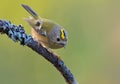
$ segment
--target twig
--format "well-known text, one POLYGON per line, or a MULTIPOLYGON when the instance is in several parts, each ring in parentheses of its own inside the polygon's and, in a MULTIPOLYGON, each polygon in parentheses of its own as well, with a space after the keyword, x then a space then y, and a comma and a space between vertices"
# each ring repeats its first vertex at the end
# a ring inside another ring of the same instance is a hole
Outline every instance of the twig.
POLYGON ((54 53, 49 51, 49 50, 45 48, 41 45, 39 45, 37 41, 34 40, 31 36, 26 34, 23 26, 19 25, 20 26, 17 26, 13 24, 9 21, 5 20, 0 20, 0 33, 7 34, 7 36, 11 38, 13 41, 17 42, 19 41, 21 45, 25 45, 27 46, 36 52, 41 55, 56 67, 58 71, 62 74, 65 79, 67 83, 68 84, 78 84, 73 75, 70 71, 66 66, 62 60, 55 54, 54 53))

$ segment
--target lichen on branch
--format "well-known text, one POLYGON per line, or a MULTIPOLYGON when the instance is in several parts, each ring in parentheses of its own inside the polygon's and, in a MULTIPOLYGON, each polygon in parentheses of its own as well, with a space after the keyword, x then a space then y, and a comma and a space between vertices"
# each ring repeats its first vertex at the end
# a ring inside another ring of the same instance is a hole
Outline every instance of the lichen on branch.
POLYGON ((21 25, 16 26, 16 25, 11 23, 10 21, 6 20, 0 20, 0 33, 5 34, 14 41, 16 42, 20 42, 21 45, 25 45, 32 49, 32 50, 36 52, 42 56, 47 60, 54 65, 54 66, 62 75, 65 79, 67 83, 68 84, 78 84, 76 80, 73 75, 64 63, 59 57, 60 56, 58 56, 52 52, 51 52, 47 49, 41 45, 39 44, 38 43, 38 42, 33 39, 31 35, 27 35, 25 32, 24 27, 21 25))

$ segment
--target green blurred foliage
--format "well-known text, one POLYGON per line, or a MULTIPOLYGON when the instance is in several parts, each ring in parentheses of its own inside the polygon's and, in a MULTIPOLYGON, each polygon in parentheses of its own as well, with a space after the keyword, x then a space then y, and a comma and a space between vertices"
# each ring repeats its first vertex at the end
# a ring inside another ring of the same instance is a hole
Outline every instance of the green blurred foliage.
MULTIPOLYGON (((69 36, 69 40, 68 44, 65 49, 54 50, 55 52, 59 54, 61 59, 63 59, 65 63, 69 68, 76 78, 80 84, 119 84, 120 82, 119 80, 120 76, 120 61, 119 63, 120 57, 120 9, 119 11, 120 5, 120 1, 116 0, 60 0, 59 1, 53 0, 41 0, 37 1, 27 0, 10 0, 12 1, 5 0, 1 0, 0 3, 0 18, 2 19, 6 19, 12 21, 12 23, 17 24, 21 24, 25 27, 26 33, 31 34, 30 27, 23 19, 24 17, 28 17, 29 15, 21 6, 22 3, 30 5, 36 12, 40 14, 40 16, 46 18, 51 19, 57 22, 63 26, 68 30, 69 36)), ((63 78, 59 72, 48 62, 41 56, 40 56, 27 47, 22 46, 21 47, 19 43, 15 43, 9 39, 6 35, 0 35, 0 84, 65 84, 65 82, 63 78)))

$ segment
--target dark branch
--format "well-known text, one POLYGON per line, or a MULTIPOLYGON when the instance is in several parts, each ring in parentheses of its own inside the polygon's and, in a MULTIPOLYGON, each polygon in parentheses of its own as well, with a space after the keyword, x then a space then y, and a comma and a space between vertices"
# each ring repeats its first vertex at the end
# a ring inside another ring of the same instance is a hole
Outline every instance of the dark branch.
POLYGON ((26 34, 23 26, 19 25, 20 26, 17 26, 13 24, 9 21, 5 20, 0 20, 0 32, 3 33, 8 34, 6 35, 12 39, 12 40, 16 42, 19 41, 21 45, 25 45, 27 46, 36 52, 41 55, 55 66, 58 70, 63 76, 68 84, 78 84, 73 75, 70 71, 66 66, 62 60, 56 55, 52 52, 51 52, 47 49, 43 47, 44 46, 38 44, 38 42, 34 40, 31 36, 26 34))

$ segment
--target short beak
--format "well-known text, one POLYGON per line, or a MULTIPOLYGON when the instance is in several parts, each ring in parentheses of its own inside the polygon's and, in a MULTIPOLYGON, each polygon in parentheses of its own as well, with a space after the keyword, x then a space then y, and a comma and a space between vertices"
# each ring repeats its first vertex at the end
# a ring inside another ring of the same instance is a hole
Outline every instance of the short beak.
POLYGON ((65 48, 66 46, 66 44, 64 43, 60 43, 61 46, 65 48))

